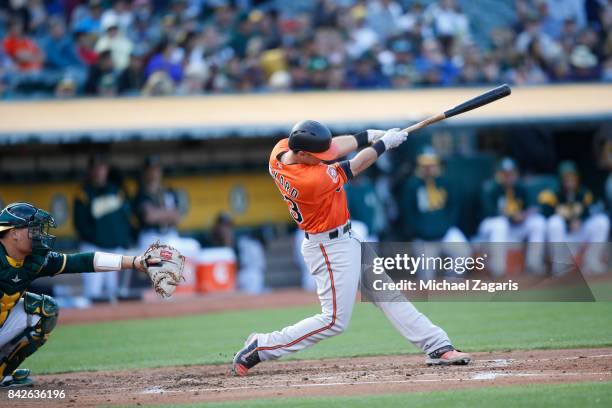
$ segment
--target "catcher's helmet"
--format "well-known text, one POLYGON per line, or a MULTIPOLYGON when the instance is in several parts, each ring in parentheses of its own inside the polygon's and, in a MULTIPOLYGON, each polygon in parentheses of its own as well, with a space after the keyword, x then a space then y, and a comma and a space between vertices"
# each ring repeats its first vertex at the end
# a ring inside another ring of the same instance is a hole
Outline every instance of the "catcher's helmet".
POLYGON ((33 249, 39 248, 44 249, 50 249, 55 237, 48 233, 49 228, 55 228, 56 224, 54 218, 47 212, 28 203, 18 202, 7 205, 0 213, 0 232, 9 230, 15 228, 28 228, 30 237, 33 241, 33 249))
POLYGON ((329 129, 324 125, 316 121, 310 120, 306 120, 296 124, 291 131, 289 138, 289 148, 295 152, 304 151, 309 153, 318 159, 326 161, 337 158, 338 149, 332 143, 332 135, 329 129))

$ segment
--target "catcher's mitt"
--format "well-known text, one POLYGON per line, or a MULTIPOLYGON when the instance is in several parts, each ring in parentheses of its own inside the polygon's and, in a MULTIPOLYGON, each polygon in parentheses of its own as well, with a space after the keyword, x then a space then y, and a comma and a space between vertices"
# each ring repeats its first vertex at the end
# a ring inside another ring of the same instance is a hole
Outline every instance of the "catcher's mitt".
POLYGON ((164 298, 172 296, 177 286, 183 277, 182 274, 185 261, 185 257, 177 250, 173 247, 156 242, 149 247, 143 255, 146 271, 152 281, 153 286, 156 292, 164 298), (149 263, 149 260, 159 260, 159 263, 149 263))

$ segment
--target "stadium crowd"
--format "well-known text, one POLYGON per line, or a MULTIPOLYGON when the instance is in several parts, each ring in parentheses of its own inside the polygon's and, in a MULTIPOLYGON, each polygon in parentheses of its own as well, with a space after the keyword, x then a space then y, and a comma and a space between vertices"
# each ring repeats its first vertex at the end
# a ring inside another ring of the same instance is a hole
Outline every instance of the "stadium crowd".
POLYGON ((506 82, 519 85, 572 81, 612 81, 612 2, 608 0, 520 0, 499 3, 500 10, 508 8, 508 15, 497 17, 500 23, 483 32, 478 29, 483 23, 474 12, 479 7, 492 7, 494 2, 481 0, 468 2, 453 0, 321 0, 277 1, 239 0, 1 0, 0 5, 0 95, 6 98, 55 96, 65 98, 80 95, 96 96, 189 94, 283 90, 400 88, 416 86, 449 86, 506 82), (461 5, 469 5, 470 11, 462 11, 461 5))

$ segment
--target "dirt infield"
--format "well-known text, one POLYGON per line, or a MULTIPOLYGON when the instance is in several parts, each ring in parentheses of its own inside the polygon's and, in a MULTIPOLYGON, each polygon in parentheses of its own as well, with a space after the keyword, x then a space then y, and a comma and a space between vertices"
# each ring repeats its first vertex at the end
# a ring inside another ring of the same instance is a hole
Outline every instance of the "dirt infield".
MULTIPOLYGON (((612 348, 593 349, 516 351, 484 353, 476 353, 474 362, 468 366, 442 367, 426 367, 422 356, 411 355, 368 357, 306 361, 281 361, 265 363, 254 369, 251 376, 243 378, 229 376, 229 366, 195 366, 119 371, 58 374, 37 377, 38 383, 34 390, 65 390, 66 399, 28 400, 11 400, 11 406, 74 407, 123 404, 150 404, 204 402, 302 396, 331 396, 444 390, 527 384, 565 383, 587 381, 612 381, 612 348)), ((6 391, 1 393, 0 402, 7 399, 6 391)))

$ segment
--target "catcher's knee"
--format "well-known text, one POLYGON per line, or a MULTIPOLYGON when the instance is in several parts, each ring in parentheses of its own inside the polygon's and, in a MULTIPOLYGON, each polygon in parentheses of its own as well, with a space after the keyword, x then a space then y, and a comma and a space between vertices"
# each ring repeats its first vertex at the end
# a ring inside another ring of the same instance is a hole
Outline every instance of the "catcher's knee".
POLYGON ((24 296, 24 309, 28 314, 41 316, 39 322, 34 327, 36 335, 43 336, 45 340, 57 324, 59 309, 57 302, 52 297, 45 295, 41 295, 27 292, 24 296))
POLYGON ((52 297, 27 292, 24 296, 24 309, 27 314, 40 316, 38 322, 32 326, 25 327, 25 329, 6 344, 0 350, 0 376, 8 375, 14 370, 29 356, 45 344, 48 338, 49 334, 54 328, 57 322, 58 314, 58 306, 56 301, 52 297))

